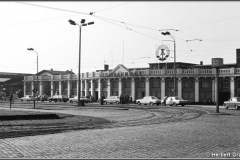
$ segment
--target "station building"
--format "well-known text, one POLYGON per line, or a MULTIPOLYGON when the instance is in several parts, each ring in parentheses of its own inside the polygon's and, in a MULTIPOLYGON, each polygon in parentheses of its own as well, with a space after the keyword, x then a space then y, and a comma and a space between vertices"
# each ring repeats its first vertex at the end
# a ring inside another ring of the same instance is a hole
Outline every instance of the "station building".
POLYGON ((21 97, 23 96, 23 84, 24 76, 28 76, 32 74, 23 73, 19 73, 5 72, 0 72, 0 96, 5 95, 6 93, 7 97, 10 93, 14 94, 18 94, 20 98, 21 97))
MULTIPOLYGON (((174 62, 169 63, 149 63, 149 67, 145 68, 127 68, 121 64, 117 65, 114 69, 109 69, 108 65, 104 65, 104 70, 99 70, 92 72, 81 73, 80 77, 81 85, 81 96, 88 96, 92 95, 97 101, 103 94, 105 97, 114 96, 118 96, 123 93, 131 96, 133 101, 144 96, 155 96, 161 99, 165 96, 173 96, 174 80, 174 62)), ((176 94, 184 99, 197 103, 209 101, 215 102, 216 96, 216 73, 217 69, 212 67, 212 65, 204 65, 202 61, 199 64, 176 62, 176 94)), ((31 95, 33 94, 32 90, 36 84, 38 75, 38 81, 39 93, 40 95, 45 94, 49 96, 52 96, 56 94, 71 96, 78 95, 78 74, 75 74, 69 71, 65 71, 43 70, 36 75, 24 76, 24 95, 31 95)), ((236 63, 224 64, 219 70, 219 104, 233 96, 240 96, 240 49, 236 49, 236 63)))

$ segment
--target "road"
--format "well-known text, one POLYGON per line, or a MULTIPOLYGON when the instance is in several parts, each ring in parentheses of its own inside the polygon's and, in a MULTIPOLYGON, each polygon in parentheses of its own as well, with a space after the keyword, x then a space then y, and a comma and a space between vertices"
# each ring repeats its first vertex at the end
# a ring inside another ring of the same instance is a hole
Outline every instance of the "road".
POLYGON ((215 114, 215 106, 190 106, 175 108, 171 107, 153 106, 141 106, 141 110, 137 105, 123 106, 131 110, 117 110, 113 111, 112 107, 96 110, 97 104, 88 108, 77 110, 70 109, 50 110, 56 112, 72 113, 82 115, 93 115, 119 122, 116 126, 112 126, 101 129, 74 131, 63 133, 45 135, 0 139, 0 158, 230 158, 240 158, 240 117, 240 110, 225 110, 220 106, 220 114, 215 114), (193 111, 198 109, 198 112, 193 111))

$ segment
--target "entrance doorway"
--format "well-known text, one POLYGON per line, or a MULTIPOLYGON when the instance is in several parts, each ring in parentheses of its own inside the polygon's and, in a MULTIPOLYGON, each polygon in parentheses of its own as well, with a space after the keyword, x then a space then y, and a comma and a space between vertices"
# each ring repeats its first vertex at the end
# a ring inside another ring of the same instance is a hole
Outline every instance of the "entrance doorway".
POLYGON ((95 91, 95 94, 94 101, 97 101, 99 99, 98 95, 98 91, 95 91))

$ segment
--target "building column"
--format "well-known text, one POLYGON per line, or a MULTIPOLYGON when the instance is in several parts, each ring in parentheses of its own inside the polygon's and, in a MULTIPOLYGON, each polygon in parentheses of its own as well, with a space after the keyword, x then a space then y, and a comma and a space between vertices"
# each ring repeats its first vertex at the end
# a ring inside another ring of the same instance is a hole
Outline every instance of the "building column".
POLYGON ((62 83, 63 82, 59 81, 59 95, 62 95, 62 83))
POLYGON ((89 96, 89 84, 88 80, 85 80, 85 96, 89 96))
POLYGON ((107 84, 108 86, 107 93, 108 91, 107 96, 110 97, 111 95, 111 79, 108 79, 107 84))
POLYGON ((95 90, 94 81, 95 80, 91 79, 91 94, 95 99, 95 90))
POLYGON ((119 85, 119 95, 118 93, 119 97, 122 93, 122 79, 120 78, 118 79, 119 85))
POLYGON ((102 84, 101 79, 98 79, 98 98, 101 99, 102 93, 102 84))
POLYGON ((31 90, 32 96, 34 96, 33 90, 34 88, 34 80, 31 85, 32 85, 31 90))
POLYGON ((69 79, 68 84, 68 95, 69 99, 71 95, 72 90, 71 92, 71 81, 69 79))
POLYGON ((178 86, 177 84, 178 90, 178 97, 182 97, 182 79, 180 78, 178 78, 178 86))
POLYGON ((83 90, 84 92, 83 86, 84 80, 80 80, 80 97, 83 96, 83 90))
POLYGON ((162 78, 161 81, 161 99, 162 99, 166 96, 165 93, 165 78, 162 78))
POLYGON ((25 96, 27 91, 26 90, 27 86, 26 88, 26 82, 24 82, 24 96, 25 96))
POLYGON ((53 81, 49 82, 51 83, 51 97, 53 97, 54 93, 53 81))
POLYGON ((131 93, 132 101, 135 101, 135 79, 133 77, 131 80, 131 93))
POLYGON ((43 95, 43 82, 42 81, 38 83, 40 83, 40 95, 43 95))
POLYGON ((150 94, 150 85, 149 78, 146 78, 145 81, 145 90, 146 96, 149 96, 150 94))
POLYGON ((195 78, 195 102, 199 102, 199 79, 197 78, 195 78))
POLYGON ((215 92, 216 94, 215 87, 215 79, 212 79, 212 102, 215 102, 215 92))
POLYGON ((230 82, 230 96, 233 97, 235 96, 235 81, 234 77, 231 77, 230 82))

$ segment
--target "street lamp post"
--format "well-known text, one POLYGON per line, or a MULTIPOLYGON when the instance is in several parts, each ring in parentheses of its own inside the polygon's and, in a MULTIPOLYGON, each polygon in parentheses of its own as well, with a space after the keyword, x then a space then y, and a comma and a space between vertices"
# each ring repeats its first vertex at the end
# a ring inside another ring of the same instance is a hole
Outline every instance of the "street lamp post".
POLYGON ((167 35, 173 39, 174 45, 174 96, 176 96, 176 63, 175 65, 176 61, 176 44, 175 39, 171 34, 171 33, 167 31, 165 32, 160 33, 163 35, 167 35))
MULTIPOLYGON (((33 91, 38 92, 38 53, 33 48, 27 48, 27 50, 29 50, 29 51, 34 51, 37 54, 37 74, 36 74, 37 75, 37 86, 36 89, 33 91)), ((34 108, 35 108, 35 95, 34 95, 34 108)), ((37 101, 38 101, 38 94, 37 94, 37 101)), ((34 94, 35 94, 35 93, 34 94)))
POLYGON ((81 58, 81 30, 82 26, 85 26, 94 24, 94 22, 85 23, 85 19, 82 19, 80 23, 81 24, 79 24, 74 21, 70 19, 68 22, 72 25, 78 25, 79 27, 79 59, 78 74, 78 106, 83 106, 84 104, 84 102, 81 102, 80 97, 80 93, 81 95, 80 90, 81 86, 80 79, 80 74, 81 72, 80 73, 81 66, 80 68, 81 58))

